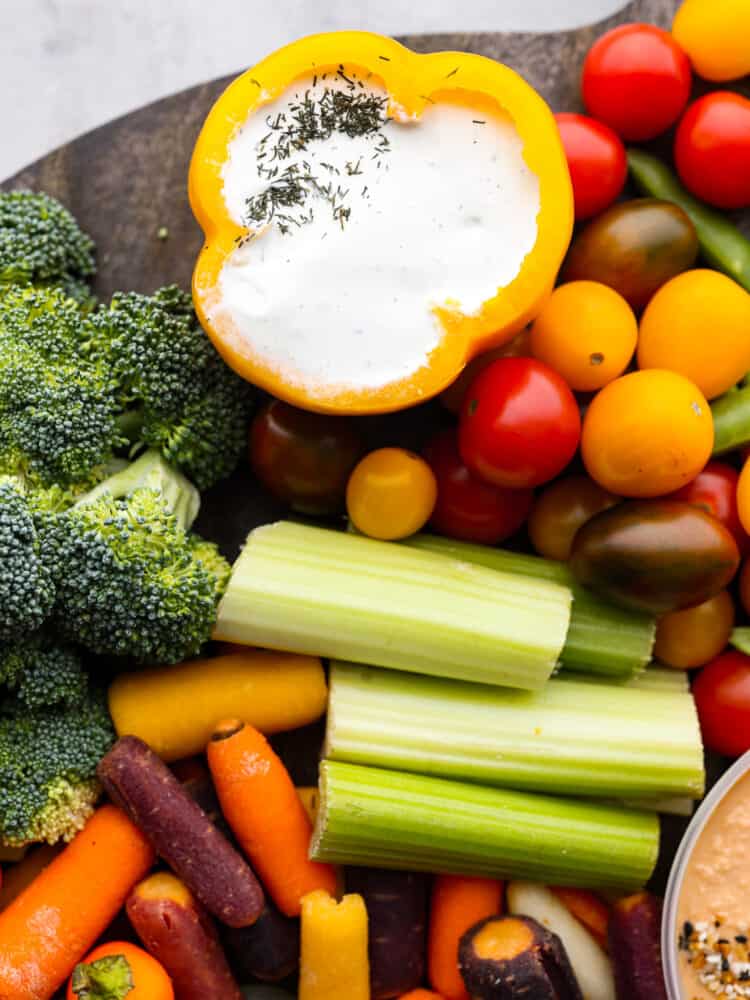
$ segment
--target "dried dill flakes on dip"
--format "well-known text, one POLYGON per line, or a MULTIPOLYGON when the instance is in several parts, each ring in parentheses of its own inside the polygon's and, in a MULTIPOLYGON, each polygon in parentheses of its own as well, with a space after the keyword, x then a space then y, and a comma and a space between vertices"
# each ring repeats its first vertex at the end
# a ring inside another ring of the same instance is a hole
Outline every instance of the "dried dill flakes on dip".
POLYGON ((303 39, 269 57, 230 85, 208 117, 194 153, 190 181, 192 206, 208 237, 196 267, 194 289, 201 320, 226 360, 241 374, 291 403, 329 412, 382 412, 413 404, 442 390, 474 354, 507 340, 533 316, 550 289, 570 239, 573 201, 567 167, 552 114, 538 95, 511 70, 483 57, 467 54, 416 55, 391 40, 361 33, 344 33, 303 39))

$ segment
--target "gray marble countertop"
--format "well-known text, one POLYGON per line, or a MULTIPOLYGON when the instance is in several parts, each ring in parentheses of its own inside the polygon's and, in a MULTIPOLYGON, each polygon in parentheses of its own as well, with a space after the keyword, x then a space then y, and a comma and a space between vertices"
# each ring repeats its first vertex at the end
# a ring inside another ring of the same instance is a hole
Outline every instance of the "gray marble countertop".
POLYGON ((449 0, 433 0, 429 3, 406 3, 401 0, 191 0, 0 0, 0 78, 2 137, 0 145, 0 178, 5 177, 67 140, 132 109, 193 84, 244 69, 267 52, 293 38, 316 31, 359 28, 390 34, 445 31, 560 30, 599 20, 624 6, 624 0, 449 0))

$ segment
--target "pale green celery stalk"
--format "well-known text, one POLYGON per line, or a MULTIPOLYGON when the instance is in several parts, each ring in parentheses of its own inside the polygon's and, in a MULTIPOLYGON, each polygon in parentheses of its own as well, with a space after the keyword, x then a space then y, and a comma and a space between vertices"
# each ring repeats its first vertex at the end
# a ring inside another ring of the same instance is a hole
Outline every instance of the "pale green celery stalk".
POLYGON ((556 583, 541 582, 497 572, 427 552, 340 532, 279 521, 252 531, 234 568, 227 590, 219 606, 214 637, 237 643, 376 664, 386 667, 530 689, 542 688, 555 667, 568 628, 571 598, 569 589, 556 583))
POLYGON ((701 798, 705 784, 702 742, 694 702, 689 692, 606 685, 567 675, 551 679, 541 692, 521 691, 334 662, 331 667, 329 707, 324 755, 329 759, 518 789, 584 797, 661 799, 672 797, 701 798))
POLYGON ((656 620, 648 615, 616 607, 576 583, 565 564, 526 554, 419 533, 406 540, 404 544, 496 570, 541 581, 551 581, 570 588, 574 597, 570 625, 561 657, 562 665, 572 670, 602 674, 612 679, 626 679, 644 668, 650 660, 655 637, 656 620))
POLYGON ((316 860, 355 865, 506 878, 524 878, 550 884, 627 889, 643 886, 654 870, 659 850, 659 820, 655 814, 569 799, 494 788, 340 762, 324 761, 321 766, 319 808, 310 853, 316 860))

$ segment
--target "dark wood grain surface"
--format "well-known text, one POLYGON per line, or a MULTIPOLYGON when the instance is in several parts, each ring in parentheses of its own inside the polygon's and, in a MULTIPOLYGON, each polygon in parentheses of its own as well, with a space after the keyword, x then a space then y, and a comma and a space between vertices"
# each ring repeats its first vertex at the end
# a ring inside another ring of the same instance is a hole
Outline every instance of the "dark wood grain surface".
MULTIPOLYGON (((186 179, 191 150, 206 113, 232 77, 227 77, 197 86, 123 116, 59 148, 1 184, 4 188, 27 187, 48 191, 62 200, 94 237, 99 248, 96 290, 104 299, 117 289, 148 291, 171 281, 187 287, 201 237, 187 204, 186 179), (169 231, 165 241, 156 235, 163 226, 169 231)), ((598 25, 564 33, 421 35, 402 38, 406 45, 423 52, 450 49, 472 51, 503 61, 519 71, 558 110, 579 108, 579 74, 584 54, 598 34, 620 22, 639 20, 669 26, 678 0, 635 0, 620 14, 598 25)), ((205 495, 198 529, 218 542, 231 559, 250 528, 283 514, 271 498, 259 491, 246 467, 205 495)), ((435 403, 402 414, 364 421, 371 444, 400 443, 417 447, 447 416, 435 403)), ((279 738, 278 745, 299 783, 314 783, 321 726, 279 738)), ((684 824, 682 820, 668 819, 665 824, 665 840, 655 884, 661 885, 684 824)), ((722 769, 721 760, 710 761, 712 777, 722 769)))

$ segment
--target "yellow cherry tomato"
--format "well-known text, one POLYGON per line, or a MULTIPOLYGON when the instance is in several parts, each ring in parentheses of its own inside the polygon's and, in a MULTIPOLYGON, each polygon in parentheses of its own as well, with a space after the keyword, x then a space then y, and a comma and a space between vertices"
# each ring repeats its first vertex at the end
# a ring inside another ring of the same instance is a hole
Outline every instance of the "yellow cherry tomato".
POLYGON ((707 80, 722 82, 738 79, 750 73, 750 3, 746 0, 684 0, 675 17, 672 28, 673 37, 687 54, 696 72, 707 80))
POLYGON ((654 369, 627 374, 608 385, 592 400, 584 420, 581 443, 583 461, 590 476, 604 489, 614 494, 627 497, 655 497, 674 491, 692 480, 702 469, 710 457, 713 445, 713 421, 709 405, 700 390, 684 376, 668 371, 654 369))
POLYGON ((642 317, 638 347, 638 364, 641 369, 667 369, 680 373, 693 381, 709 400, 729 390, 750 370, 750 294, 729 277, 712 270, 693 270, 682 273, 668 282, 653 296, 642 317))
POLYGON ((568 475, 556 481, 544 489, 535 502, 528 519, 527 528, 532 543, 537 553, 546 558, 561 561, 568 561, 573 540, 579 528, 596 514, 616 504, 619 499, 607 492, 585 475, 568 475))
POLYGON ((352 473, 348 482, 346 496, 348 515, 355 527, 365 535, 382 540, 395 540, 410 536, 421 529, 431 516, 437 497, 437 484, 429 464, 416 454, 402 448, 384 448, 370 453, 361 460, 352 473))
POLYGON ((635 352, 638 334, 638 324, 634 313, 627 301, 615 290, 599 282, 580 280, 561 285, 555 290, 531 327, 531 347, 533 356, 555 369, 575 391, 596 391, 623 373, 635 352))
POLYGON ((734 623, 735 612, 733 600, 727 591, 723 590, 713 597, 697 606, 673 612, 662 617, 657 626, 654 655, 662 664, 681 669, 691 669, 706 664, 720 654, 727 645, 734 623))

